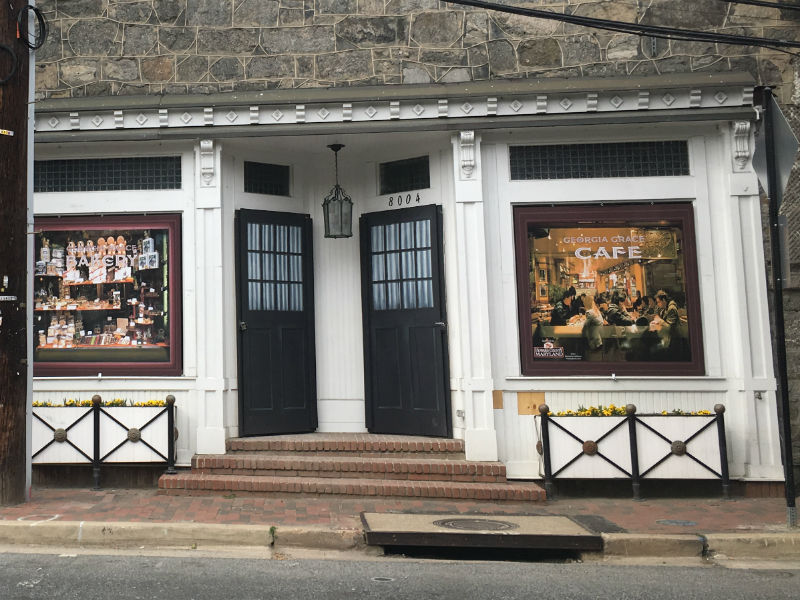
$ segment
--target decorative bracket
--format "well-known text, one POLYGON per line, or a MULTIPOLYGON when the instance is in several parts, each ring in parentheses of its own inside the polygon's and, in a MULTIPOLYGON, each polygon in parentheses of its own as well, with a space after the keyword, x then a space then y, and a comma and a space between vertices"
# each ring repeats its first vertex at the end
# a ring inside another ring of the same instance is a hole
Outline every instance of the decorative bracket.
POLYGON ((475 150, 475 131, 461 131, 459 135, 459 146, 460 154, 461 176, 462 179, 472 179, 476 165, 475 150))
POLYGON ((740 171, 745 169, 752 153, 750 142, 751 123, 748 121, 736 121, 733 125, 733 141, 734 161, 735 169, 740 171))
POLYGON ((214 141, 206 139, 207 140, 200 140, 199 158, 201 181, 200 183, 201 187, 214 187, 216 171, 214 141))

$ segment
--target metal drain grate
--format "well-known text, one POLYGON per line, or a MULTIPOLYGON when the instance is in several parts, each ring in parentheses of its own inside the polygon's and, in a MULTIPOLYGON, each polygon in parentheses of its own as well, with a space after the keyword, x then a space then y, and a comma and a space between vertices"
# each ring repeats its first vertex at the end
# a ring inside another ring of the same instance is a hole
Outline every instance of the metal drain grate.
POLYGON ((479 531, 499 531, 517 529, 519 525, 511 522, 487 519, 469 518, 457 518, 455 519, 447 519, 439 520, 432 522, 436 526, 456 530, 479 531))

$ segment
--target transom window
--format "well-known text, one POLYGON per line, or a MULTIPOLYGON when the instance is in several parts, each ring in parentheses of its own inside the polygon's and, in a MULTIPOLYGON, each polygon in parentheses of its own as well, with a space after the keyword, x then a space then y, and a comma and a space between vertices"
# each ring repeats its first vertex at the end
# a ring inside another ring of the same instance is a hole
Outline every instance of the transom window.
POLYGON ((247 270, 248 304, 249 310, 260 311, 303 311, 302 229, 298 226, 250 223, 247 228, 247 270))
POLYGON ((248 193, 271 195, 286 196, 290 196, 290 166, 246 161, 244 163, 244 190, 248 193))
POLYGON ((181 156, 161 156, 157 157, 90 159, 41 160, 34 162, 34 192, 114 191, 131 190, 169 190, 181 188, 181 156))
POLYGON ((427 155, 413 158, 389 162, 381 163, 379 175, 381 195, 430 188, 429 158, 427 155))
POLYGON ((431 222, 426 220, 371 226, 372 301, 375 310, 389 310, 427 308, 433 307, 432 255, 431 250, 431 222))

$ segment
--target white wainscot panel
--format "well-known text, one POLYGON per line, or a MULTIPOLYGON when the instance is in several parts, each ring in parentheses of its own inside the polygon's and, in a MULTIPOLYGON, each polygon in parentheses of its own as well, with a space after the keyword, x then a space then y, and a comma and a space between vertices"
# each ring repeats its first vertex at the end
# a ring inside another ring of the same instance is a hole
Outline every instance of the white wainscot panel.
POLYGON ((714 479, 720 472, 720 457, 717 427, 712 416, 640 416, 636 427, 640 474, 646 479, 714 479), (686 455, 671 454, 671 444, 646 427, 642 423, 652 428, 670 441, 685 441, 692 438, 686 445, 686 455), (709 467, 705 468, 690 457, 692 456, 709 467), (704 426, 708 426, 700 434, 695 436, 704 426), (667 456, 666 460, 657 464, 667 456))
POLYGON ((323 432, 366 432, 365 421, 365 404, 363 399, 344 400, 340 399, 320 399, 317 404, 318 410, 318 431, 323 432))
POLYGON ((35 407, 31 433, 33 464, 71 464, 92 462, 94 433, 93 417, 91 407, 35 407), (59 442, 55 436, 56 430, 64 430, 66 438, 59 442))
MULTIPOLYGON (((558 478, 627 478, 631 470, 630 448, 626 421, 625 417, 551 417, 549 432, 552 474, 558 478), (591 455, 583 454, 583 445, 575 437, 583 441, 593 441, 597 443, 597 454, 591 455)), ((541 417, 536 417, 536 431, 541 436, 541 417)), ((542 465, 541 474, 545 471, 542 465)))
POLYGON ((164 462, 168 454, 168 417, 166 407, 102 407, 100 417, 100 457, 103 462, 116 463, 145 462, 164 462))

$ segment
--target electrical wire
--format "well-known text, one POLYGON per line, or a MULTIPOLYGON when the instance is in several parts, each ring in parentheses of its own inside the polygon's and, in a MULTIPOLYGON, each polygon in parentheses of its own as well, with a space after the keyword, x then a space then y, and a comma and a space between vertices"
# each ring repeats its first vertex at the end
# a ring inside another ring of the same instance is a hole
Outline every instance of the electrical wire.
POLYGON ((26 5, 17 13, 17 24, 18 38, 30 49, 35 50, 43 46, 48 36, 48 28, 46 20, 40 11, 35 7, 31 5, 26 5), (30 32, 28 27, 29 19, 28 12, 33 12, 38 24, 38 35, 34 32, 34 41, 30 42, 30 32))
POLYGON ((797 56, 799 54, 784 50, 784 48, 800 48, 800 42, 773 39, 693 30, 686 30, 663 26, 639 24, 559 13, 550 12, 542 10, 503 5, 481 0, 443 0, 448 3, 467 6, 537 18, 560 21, 580 26, 636 35, 690 41, 702 41, 726 44, 765 47, 797 56))
POLYGON ((6 52, 10 55, 11 59, 11 69, 9 73, 4 77, 0 77, 0 85, 2 85, 9 81, 14 75, 16 73, 18 60, 16 54, 12 48, 4 44, 0 43, 0 51, 6 52))

